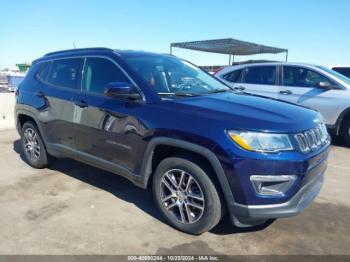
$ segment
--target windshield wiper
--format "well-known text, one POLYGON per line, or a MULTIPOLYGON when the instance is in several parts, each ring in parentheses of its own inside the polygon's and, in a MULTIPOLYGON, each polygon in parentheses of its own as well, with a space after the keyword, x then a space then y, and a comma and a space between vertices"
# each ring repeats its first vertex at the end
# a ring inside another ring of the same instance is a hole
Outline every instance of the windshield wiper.
POLYGON ((166 96, 170 95, 175 96, 192 97, 200 95, 198 94, 192 93, 182 92, 159 92, 158 95, 168 95, 166 96))
POLYGON ((232 91, 233 90, 227 89, 214 89, 210 91, 209 90, 208 94, 212 94, 221 93, 232 91))
POLYGON ((182 96, 191 97, 201 95, 199 94, 194 93, 180 92, 176 92, 175 95, 178 96, 182 96))

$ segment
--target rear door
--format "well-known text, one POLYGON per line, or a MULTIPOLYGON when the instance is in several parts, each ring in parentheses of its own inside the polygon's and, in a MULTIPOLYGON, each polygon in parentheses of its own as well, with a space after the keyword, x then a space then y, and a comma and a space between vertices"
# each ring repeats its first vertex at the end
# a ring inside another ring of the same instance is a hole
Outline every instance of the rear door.
POLYGON ((83 58, 70 58, 68 59, 58 59, 43 65, 37 76, 41 82, 35 95, 42 98, 45 102, 42 108, 39 109, 39 116, 44 122, 43 128, 45 129, 44 133, 46 137, 47 142, 54 146, 73 151, 71 149, 75 150, 75 143, 76 131, 75 127, 76 121, 76 109, 77 107, 74 102, 80 95, 80 85, 82 64, 83 58))
POLYGON ((335 102, 341 90, 337 89, 337 84, 326 76, 316 71, 309 68, 297 66, 283 66, 282 79, 282 84, 279 88, 279 99, 291 102, 317 110, 323 115, 328 125, 332 125, 335 119, 334 115, 338 112, 337 108, 339 105, 335 102), (334 88, 328 89, 319 87, 319 82, 327 82, 334 88))
POLYGON ((242 83, 236 83, 234 87, 236 89, 243 90, 243 91, 268 97, 277 98, 279 90, 277 84, 278 77, 277 76, 277 66, 273 65, 260 65, 256 66, 249 66, 242 70, 242 83))

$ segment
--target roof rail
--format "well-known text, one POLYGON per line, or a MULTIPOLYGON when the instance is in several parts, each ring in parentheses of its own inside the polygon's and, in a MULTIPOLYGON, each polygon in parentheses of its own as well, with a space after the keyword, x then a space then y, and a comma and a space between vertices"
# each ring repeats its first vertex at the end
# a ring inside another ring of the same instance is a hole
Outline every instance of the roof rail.
POLYGON ((44 56, 48 56, 52 55, 61 54, 72 52, 93 51, 113 51, 113 49, 102 47, 97 47, 93 48, 80 48, 74 49, 62 50, 58 51, 50 52, 44 55, 44 56))

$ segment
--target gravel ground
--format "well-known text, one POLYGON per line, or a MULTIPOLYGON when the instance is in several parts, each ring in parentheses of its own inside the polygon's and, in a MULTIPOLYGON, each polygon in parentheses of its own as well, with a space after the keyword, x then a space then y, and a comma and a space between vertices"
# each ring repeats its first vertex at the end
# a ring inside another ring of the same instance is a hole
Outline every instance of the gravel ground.
POLYGON ((324 187, 314 203, 299 216, 277 220, 271 224, 248 230, 241 230, 234 228, 226 218, 213 230, 200 236, 192 236, 177 231, 165 224, 153 204, 151 192, 139 189, 123 178, 71 160, 61 159, 48 169, 36 170, 24 163, 20 155, 19 137, 15 130, 0 131, 0 254, 181 254, 350 254, 350 229, 349 225, 350 213, 350 149, 340 145, 332 147, 324 187))

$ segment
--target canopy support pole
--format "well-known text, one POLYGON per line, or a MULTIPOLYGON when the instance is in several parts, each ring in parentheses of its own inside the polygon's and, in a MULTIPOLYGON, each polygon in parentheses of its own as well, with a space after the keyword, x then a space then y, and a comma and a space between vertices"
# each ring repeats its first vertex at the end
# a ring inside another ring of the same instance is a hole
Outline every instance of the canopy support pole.
POLYGON ((172 45, 170 45, 170 55, 172 55, 172 45))
POLYGON ((229 56, 229 62, 228 64, 230 67, 231 63, 231 53, 229 56))
POLYGON ((288 60, 288 51, 286 51, 286 63, 288 60))

